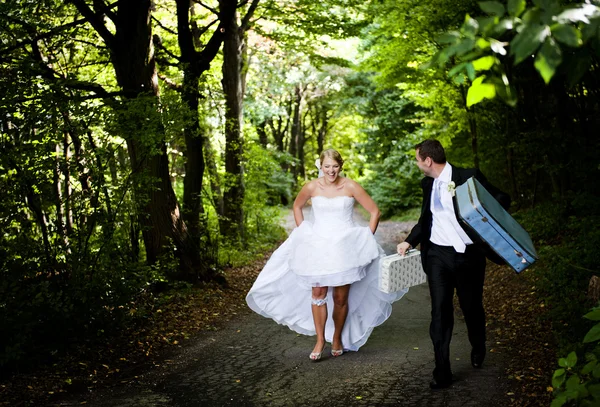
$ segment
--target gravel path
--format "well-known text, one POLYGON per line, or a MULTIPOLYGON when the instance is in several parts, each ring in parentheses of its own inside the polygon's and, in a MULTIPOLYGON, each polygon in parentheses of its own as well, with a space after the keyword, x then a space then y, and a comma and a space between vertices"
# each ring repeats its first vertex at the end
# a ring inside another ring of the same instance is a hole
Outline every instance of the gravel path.
MULTIPOLYGON (((165 359, 160 366, 140 374, 128 383, 102 391, 85 398, 86 405, 102 407, 187 406, 320 406, 328 407, 367 406, 508 406, 506 382, 503 374, 504 362, 501 354, 489 353, 483 369, 473 369, 469 362, 470 349, 464 322, 459 316, 456 320, 451 352, 456 383, 450 388, 432 392, 428 386, 433 366, 433 352, 429 337, 429 293, 426 284, 413 288, 396 304, 389 320, 375 330, 367 343, 357 352, 349 352, 338 358, 327 356, 315 363, 307 358, 315 338, 298 335, 287 328, 251 312, 232 320, 218 331, 202 333, 165 359)), ((382 222, 375 236, 388 254, 394 252, 396 245, 412 227, 412 222, 382 222)), ((64 401, 57 405, 66 406, 81 405, 81 399, 64 401)), ((287 225, 293 228, 293 218, 287 217, 287 225)), ((356 214, 358 222, 367 223, 356 214)))

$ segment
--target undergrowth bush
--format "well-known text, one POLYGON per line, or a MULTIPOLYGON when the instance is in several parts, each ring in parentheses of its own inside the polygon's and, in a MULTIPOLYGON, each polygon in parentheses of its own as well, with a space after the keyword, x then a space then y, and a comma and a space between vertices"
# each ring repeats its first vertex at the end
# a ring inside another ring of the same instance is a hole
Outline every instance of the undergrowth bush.
POLYGON ((568 355, 558 359, 559 368, 554 372, 552 383, 555 397, 551 407, 559 407, 564 405, 595 406, 600 405, 600 329, 600 322, 593 326, 591 321, 600 321, 600 308, 595 308, 583 318, 579 317, 596 304, 597 299, 589 298, 587 292, 591 277, 600 274, 600 230, 598 226, 600 219, 600 209, 597 204, 597 198, 589 194, 579 194, 566 199, 549 202, 532 209, 518 213, 516 217, 530 233, 538 250, 539 260, 530 270, 535 274, 539 292, 547 307, 545 317, 550 319, 560 355, 568 355))

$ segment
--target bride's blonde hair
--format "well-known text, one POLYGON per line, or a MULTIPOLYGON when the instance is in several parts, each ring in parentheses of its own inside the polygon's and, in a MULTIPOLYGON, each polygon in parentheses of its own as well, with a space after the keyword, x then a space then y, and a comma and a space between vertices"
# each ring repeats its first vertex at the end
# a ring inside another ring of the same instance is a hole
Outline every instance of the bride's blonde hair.
POLYGON ((328 149, 321 152, 320 157, 320 163, 322 164, 325 158, 330 158, 334 160, 340 165, 340 170, 343 166, 344 161, 342 158, 340 154, 337 150, 333 149, 328 149))

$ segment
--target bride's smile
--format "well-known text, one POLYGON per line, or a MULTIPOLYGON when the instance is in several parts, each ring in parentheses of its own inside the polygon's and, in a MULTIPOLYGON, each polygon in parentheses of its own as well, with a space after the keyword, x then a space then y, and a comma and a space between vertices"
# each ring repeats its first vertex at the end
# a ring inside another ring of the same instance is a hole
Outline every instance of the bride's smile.
POLYGON ((325 181, 328 183, 336 183, 340 170, 340 164, 332 158, 326 157, 322 164, 322 168, 324 175, 325 181))

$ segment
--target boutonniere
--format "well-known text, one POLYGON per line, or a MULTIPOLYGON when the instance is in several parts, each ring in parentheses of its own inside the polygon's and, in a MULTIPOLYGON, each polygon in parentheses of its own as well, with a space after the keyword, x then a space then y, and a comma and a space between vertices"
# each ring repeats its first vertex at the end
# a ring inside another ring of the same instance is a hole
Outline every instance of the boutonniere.
POLYGON ((451 181, 452 182, 449 182, 447 187, 448 193, 449 191, 452 197, 456 196, 455 195, 455 192, 456 186, 455 182, 451 181))

